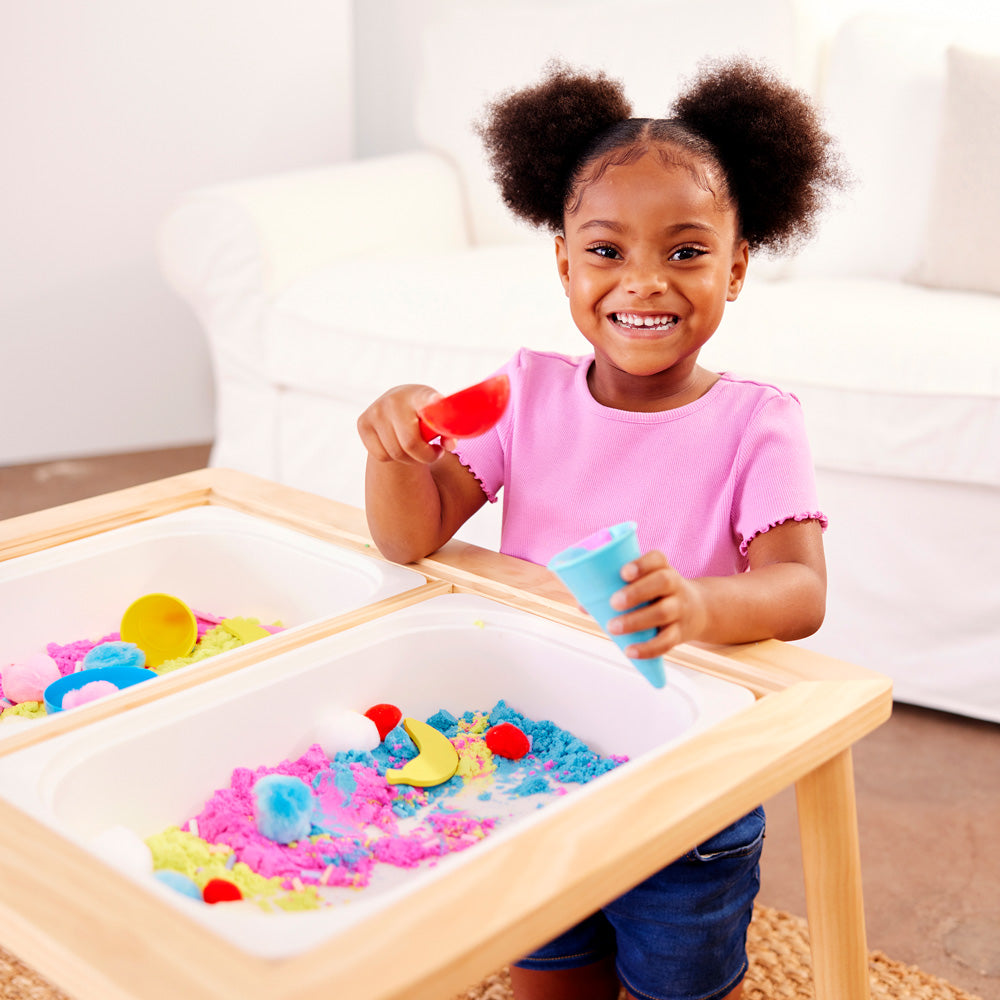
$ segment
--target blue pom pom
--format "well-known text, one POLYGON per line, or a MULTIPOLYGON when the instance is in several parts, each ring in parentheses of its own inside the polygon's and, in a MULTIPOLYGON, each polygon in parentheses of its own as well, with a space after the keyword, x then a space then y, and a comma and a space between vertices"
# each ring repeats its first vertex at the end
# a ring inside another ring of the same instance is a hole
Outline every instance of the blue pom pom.
POLYGON ((308 836, 312 827, 314 799, 311 789, 302 779, 294 776, 270 774, 258 780, 254 786, 257 830, 264 836, 277 843, 287 844, 308 836))
POLYGON ((154 872, 154 877, 162 883, 183 894, 203 902, 202 891, 190 877, 180 872, 170 869, 162 869, 154 872))
POLYGON ((145 664, 145 654, 135 643, 119 641, 112 641, 99 644, 91 649, 83 658, 82 669, 110 667, 132 667, 143 668, 145 664))

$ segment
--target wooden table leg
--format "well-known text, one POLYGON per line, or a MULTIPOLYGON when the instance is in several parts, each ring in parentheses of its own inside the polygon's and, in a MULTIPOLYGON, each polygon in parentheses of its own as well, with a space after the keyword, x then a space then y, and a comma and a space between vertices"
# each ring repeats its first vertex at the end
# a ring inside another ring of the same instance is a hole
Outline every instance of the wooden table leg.
POLYGON ((849 748, 796 782, 796 794, 816 1000, 870 1000, 870 992, 852 756, 849 748))

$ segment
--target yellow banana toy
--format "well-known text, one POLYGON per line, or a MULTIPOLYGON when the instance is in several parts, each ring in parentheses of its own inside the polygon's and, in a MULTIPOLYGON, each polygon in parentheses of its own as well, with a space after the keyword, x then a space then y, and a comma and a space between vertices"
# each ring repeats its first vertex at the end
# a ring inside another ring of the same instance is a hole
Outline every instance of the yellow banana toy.
POLYGON ((400 769, 388 769, 385 776, 388 784, 405 784, 422 787, 434 786, 448 781, 457 771, 459 762, 458 753, 446 736, 433 727, 416 719, 407 717, 402 720, 403 727, 417 747, 418 756, 410 760, 400 769))

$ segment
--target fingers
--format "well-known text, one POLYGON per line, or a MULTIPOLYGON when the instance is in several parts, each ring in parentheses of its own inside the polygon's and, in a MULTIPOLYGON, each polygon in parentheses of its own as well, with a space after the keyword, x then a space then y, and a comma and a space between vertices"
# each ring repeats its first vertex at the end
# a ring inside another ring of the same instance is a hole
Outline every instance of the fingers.
POLYGON ((632 659, 650 658, 663 654, 687 638, 684 627, 685 617, 682 601, 675 596, 661 598, 643 607, 611 619, 608 624, 608 631, 614 635, 626 635, 652 629, 656 635, 644 642, 637 642, 625 648, 625 654, 632 659))
POLYGON ((670 565, 662 552, 652 551, 623 566, 621 572, 622 579, 628 584, 612 597, 611 603, 614 608, 624 610, 665 595, 676 588, 676 582, 682 578, 670 565))
POLYGON ((648 659, 663 655, 686 640, 682 626, 678 621, 659 629, 654 637, 646 642, 632 644, 624 648, 623 652, 630 659, 648 659))
POLYGON ((427 386, 408 385, 395 387, 378 398, 358 417, 357 428, 363 444, 372 458, 380 462, 399 462, 413 464, 433 464, 446 450, 454 449, 454 438, 443 438, 433 443, 425 441, 421 433, 417 410, 440 397, 439 393, 427 386))
POLYGON ((704 612, 697 584, 684 578, 668 562, 661 552, 650 552, 623 567, 621 575, 627 584, 611 598, 611 607, 624 612, 608 622, 608 631, 617 636, 649 629, 656 629, 656 635, 650 640, 630 646, 625 652, 632 659, 649 658, 664 654, 679 643, 696 637, 704 622, 704 612))

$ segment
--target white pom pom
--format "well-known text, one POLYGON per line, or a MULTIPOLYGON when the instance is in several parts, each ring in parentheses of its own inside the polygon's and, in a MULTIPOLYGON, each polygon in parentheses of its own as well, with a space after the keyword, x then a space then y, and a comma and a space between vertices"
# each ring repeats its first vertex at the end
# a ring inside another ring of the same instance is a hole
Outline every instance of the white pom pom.
POLYGON ((320 744, 327 756, 331 758, 338 752, 345 752, 349 750, 366 751, 374 750, 381 742, 377 727, 373 721, 361 713, 346 709, 330 709, 319 716, 314 727, 314 741, 320 744))
POLYGON ((116 825, 106 829, 91 839, 90 846, 95 852, 112 865, 126 872, 137 874, 147 873, 153 871, 153 858, 151 849, 133 830, 121 825, 116 825))

